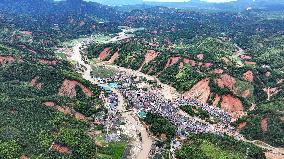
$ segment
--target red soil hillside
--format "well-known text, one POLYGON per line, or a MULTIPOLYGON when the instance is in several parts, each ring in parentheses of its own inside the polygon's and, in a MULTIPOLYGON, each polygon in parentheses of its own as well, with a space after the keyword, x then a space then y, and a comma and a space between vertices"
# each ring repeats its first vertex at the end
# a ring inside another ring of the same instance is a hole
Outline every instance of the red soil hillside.
POLYGON ((108 62, 109 64, 114 63, 114 62, 119 56, 119 51, 121 50, 119 50, 115 52, 112 56, 108 62))
POLYGON ((1 65, 6 64, 10 64, 14 62, 15 61, 14 57, 10 56, 0 56, 0 63, 1 65))
POLYGON ((233 77, 227 74, 225 74, 220 77, 222 78, 217 79, 217 83, 219 87, 224 88, 225 86, 229 88, 233 93, 237 93, 237 90, 234 85, 235 85, 236 81, 237 80, 233 77))
POLYGON ((30 82, 32 86, 33 86, 39 89, 42 89, 43 85, 44 84, 39 82, 39 78, 37 75, 34 79, 33 78, 31 82, 30 82))
POLYGON ((45 59, 41 59, 40 58, 39 63, 43 64, 50 65, 54 66, 57 65, 58 61, 56 60, 49 60, 45 59))
POLYGON ((177 63, 181 58, 182 57, 170 57, 167 62, 166 67, 167 68, 177 63))
POLYGON ((192 66, 195 66, 196 64, 197 63, 193 60, 191 60, 187 58, 186 57, 183 61, 184 63, 189 64, 192 66))
POLYGON ((145 58, 142 64, 139 69, 139 71, 141 71, 144 65, 155 59, 159 54, 159 53, 153 50, 147 50, 147 52, 144 56, 145 58))
POLYGON ((267 132, 268 130, 268 118, 266 117, 262 119, 261 122, 261 128, 263 132, 267 132))
POLYGON ((217 106, 219 102, 221 99, 221 98, 217 93, 215 97, 215 98, 212 104, 213 106, 217 106))
POLYGON ((80 87, 86 95, 90 97, 93 96, 93 93, 87 88, 85 86, 78 82, 73 80, 69 80, 65 79, 62 85, 59 89, 58 95, 63 96, 67 96, 71 98, 75 97, 76 95, 76 87, 77 85, 80 86, 80 87))
POLYGON ((64 154, 71 154, 72 153, 71 149, 65 146, 58 144, 52 144, 51 147, 54 151, 64 154))
POLYGON ((48 107, 55 107, 56 106, 55 102, 46 102, 42 104, 48 107))
POLYGON ((210 82, 209 78, 205 78, 207 79, 204 79, 200 81, 192 87, 190 91, 184 93, 183 96, 185 96, 187 98, 191 97, 195 97, 201 101, 205 103, 206 103, 210 95, 211 91, 209 86, 209 82, 210 82))
POLYGON ((203 60, 204 56, 204 54, 198 54, 197 57, 199 60, 203 60))
POLYGON ((105 59, 109 54, 110 52, 110 48, 105 48, 99 55, 98 60, 102 60, 101 61, 105 59))
POLYGON ((222 69, 215 69, 214 72, 216 74, 223 74, 224 70, 222 69))
POLYGON ((237 127, 238 132, 239 131, 247 125, 247 122, 241 122, 237 127))
POLYGON ((246 90, 242 92, 241 96, 245 98, 246 98, 250 95, 250 91, 248 90, 246 90))
POLYGON ((247 72, 243 74, 243 79, 248 81, 253 82, 254 76, 252 71, 247 71, 247 72))
POLYGON ((243 62, 247 65, 256 65, 258 63, 255 62, 247 61, 243 62))
POLYGON ((226 111, 232 115, 233 119, 236 119, 244 115, 243 108, 243 106, 240 100, 239 99, 234 97, 230 95, 223 95, 222 98, 221 108, 226 111))

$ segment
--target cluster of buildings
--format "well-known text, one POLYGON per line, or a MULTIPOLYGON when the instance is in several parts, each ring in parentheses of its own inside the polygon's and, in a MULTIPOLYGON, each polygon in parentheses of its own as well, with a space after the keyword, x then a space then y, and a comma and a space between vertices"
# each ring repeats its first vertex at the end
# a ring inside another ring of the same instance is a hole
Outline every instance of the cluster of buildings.
POLYGON ((209 105, 205 103, 203 103, 198 100, 193 98, 187 99, 180 97, 182 98, 178 98, 176 101, 178 104, 183 105, 195 106, 199 107, 203 110, 207 112, 208 112, 209 115, 217 119, 218 119, 225 124, 229 124, 230 123, 232 119, 231 115, 226 112, 223 110, 219 108, 212 106, 209 105))
POLYGON ((144 78, 134 76, 130 76, 120 73, 106 81, 113 81, 121 84, 119 88, 118 88, 128 103, 128 105, 132 106, 137 112, 138 116, 143 117, 148 112, 155 113, 160 115, 164 117, 174 124, 178 129, 176 133, 177 136, 186 138, 186 137, 189 132, 194 133, 220 133, 219 129, 215 129, 213 125, 206 122, 197 117, 192 117, 183 112, 179 107, 183 105, 195 105, 208 112, 211 117, 217 118, 225 124, 229 124, 231 120, 231 116, 229 114, 218 108, 202 103, 195 99, 189 99, 179 98, 173 101, 165 99, 162 94, 158 91, 153 89, 148 89, 146 90, 137 86, 141 83, 146 81, 140 81, 144 78))

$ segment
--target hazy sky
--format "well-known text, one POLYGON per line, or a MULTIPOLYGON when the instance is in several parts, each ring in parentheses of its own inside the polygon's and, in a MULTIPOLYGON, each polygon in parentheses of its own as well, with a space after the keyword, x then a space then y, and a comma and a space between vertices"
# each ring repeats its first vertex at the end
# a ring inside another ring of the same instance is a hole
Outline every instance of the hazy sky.
MULTIPOLYGON (((168 2, 180 2, 191 1, 189 0, 143 0, 146 1, 153 1, 168 2)), ((219 2, 224 2, 237 1, 235 0, 200 0, 203 1, 212 2, 216 2, 221 3, 219 2)))

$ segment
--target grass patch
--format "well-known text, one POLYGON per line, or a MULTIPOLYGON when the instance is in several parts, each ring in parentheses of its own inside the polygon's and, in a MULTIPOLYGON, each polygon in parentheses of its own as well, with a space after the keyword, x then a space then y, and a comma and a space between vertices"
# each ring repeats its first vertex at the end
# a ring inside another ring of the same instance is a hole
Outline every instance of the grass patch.
POLYGON ((111 77, 115 75, 115 71, 112 69, 101 66, 96 66, 91 69, 93 69, 91 73, 94 77, 107 78, 111 77))
POLYGON ((213 159, 241 159, 245 157, 243 156, 239 155, 241 154, 235 153, 234 153, 230 151, 223 150, 217 146, 212 144, 212 143, 204 141, 201 145, 201 149, 206 155, 207 156, 213 159))
POLYGON ((127 146, 127 142, 122 141, 120 142, 113 142, 109 143, 101 148, 99 148, 97 156, 97 158, 102 158, 106 159, 104 158, 115 159, 121 159, 127 146))

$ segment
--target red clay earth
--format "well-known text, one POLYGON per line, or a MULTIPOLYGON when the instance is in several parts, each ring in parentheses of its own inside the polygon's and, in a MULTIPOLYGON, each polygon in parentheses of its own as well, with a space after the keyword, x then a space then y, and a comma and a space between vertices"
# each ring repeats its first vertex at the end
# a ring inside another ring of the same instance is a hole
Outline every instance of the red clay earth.
POLYGON ((247 61, 243 62, 247 65, 256 65, 258 63, 255 62, 247 61))
POLYGON ((90 97, 93 96, 93 93, 86 87, 80 83, 76 81, 72 80, 65 79, 62 85, 59 89, 58 95, 61 96, 67 96, 71 98, 76 97, 76 87, 77 85, 80 86, 80 87, 86 95, 90 97))
POLYGON ((243 74, 243 79, 249 81, 249 82, 253 82, 254 76, 252 71, 250 70, 248 71, 247 72, 243 74))
POLYGON ((237 131, 239 131, 244 128, 247 124, 247 122, 243 122, 239 123, 239 125, 237 127, 237 131))
POLYGON ((199 60, 203 60, 204 56, 204 54, 198 54, 197 57, 199 60))
POLYGON ((245 98, 246 98, 250 95, 250 91, 248 90, 246 90, 242 92, 241 96, 245 98))
POLYGON ((183 62, 180 62, 179 67, 179 69, 182 69, 184 66, 184 64, 190 64, 191 66, 195 66, 196 64, 194 60, 184 59, 183 62))
POLYGON ((0 63, 1 65, 6 64, 10 64, 14 62, 15 61, 14 57, 10 56, 0 56, 0 63))
POLYGON ((160 53, 153 50, 147 50, 147 52, 144 56, 145 58, 142 64, 139 69, 141 71, 144 65, 155 59, 160 53))
POLYGON ((251 60, 251 56, 245 55, 241 55, 240 58, 244 60, 251 60))
POLYGON ((105 48, 99 55, 98 61, 99 60, 103 60, 108 56, 110 52, 110 48, 105 48))
POLYGON ((110 64, 114 63, 114 62, 119 56, 119 51, 121 50, 118 50, 118 51, 114 53, 108 62, 110 64))
POLYGON ((237 90, 234 85, 235 85, 236 82, 235 78, 227 74, 225 74, 220 77, 222 78, 217 79, 218 86, 222 88, 226 87, 225 86, 229 88, 233 93, 237 93, 237 90))
POLYGON ((216 74, 223 74, 224 70, 222 69, 215 69, 214 72, 216 74))
POLYGON ((215 101, 211 104, 214 106, 217 106, 219 102, 221 99, 219 95, 217 93, 214 100, 215 101))
POLYGON ((243 106, 241 101, 237 98, 234 97, 230 95, 223 95, 222 97, 221 108, 231 114, 234 120, 235 120, 240 117, 244 114, 243 110, 243 106))
POLYGON ((268 130, 268 118, 266 117, 262 119, 261 122, 261 128, 263 132, 267 132, 268 130))
POLYGON ((167 68, 177 63, 181 58, 182 57, 170 57, 167 62, 166 67, 167 68))
POLYGON ((191 64, 191 66, 195 66, 196 64, 197 63, 193 60, 191 60, 187 58, 186 58, 182 61, 187 64, 191 64))
POLYGON ((76 111, 74 115, 76 119, 82 121, 86 121, 86 117, 82 114, 77 112, 76 111))
POLYGON ((209 86, 209 82, 210 82, 209 78, 205 78, 207 79, 204 79, 200 81, 191 88, 190 91, 184 93, 183 95, 185 98, 194 97, 203 102, 206 103, 210 95, 211 91, 209 86))
POLYGON ((56 106, 55 108, 60 112, 61 112, 65 115, 71 115, 72 113, 72 112, 71 108, 62 106, 56 106))
POLYGON ((31 85, 39 89, 42 89, 43 85, 44 84, 39 82, 39 78, 37 75, 36 77, 32 79, 30 83, 31 83, 31 85))
POLYGON ((53 150, 62 154, 71 154, 72 153, 71 149, 65 146, 58 144, 52 144, 51 147, 53 150))
POLYGON ((208 68, 209 68, 214 65, 211 63, 205 63, 204 62, 203 67, 208 68))
POLYGON ((40 59, 39 58, 39 63, 53 66, 57 65, 58 61, 54 60, 40 59))
POLYGON ((46 102, 42 104, 48 107, 55 107, 56 106, 55 102, 46 102))

